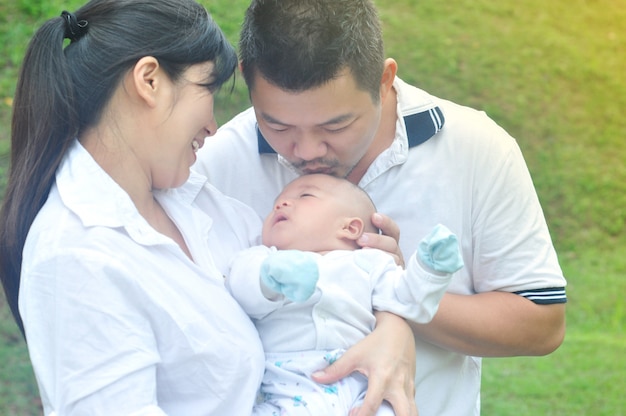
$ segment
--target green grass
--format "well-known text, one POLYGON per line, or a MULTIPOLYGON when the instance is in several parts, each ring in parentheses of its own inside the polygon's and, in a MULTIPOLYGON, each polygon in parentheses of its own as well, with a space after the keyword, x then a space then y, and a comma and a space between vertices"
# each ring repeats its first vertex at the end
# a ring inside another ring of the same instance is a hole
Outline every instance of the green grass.
MULTIPOLYGON (((623 393, 626 389, 626 147, 626 75, 626 7, 618 0, 491 1, 377 0, 384 26, 388 55, 398 60, 400 77, 432 93, 488 112, 519 141, 534 179, 568 283, 568 334, 562 347, 548 357, 492 359, 484 360, 482 407, 484 415, 626 415, 623 393)), ((10 123, 10 104, 15 86, 15 75, 25 46, 36 24, 46 17, 58 15, 64 8, 72 10, 80 1, 0 0, 0 191, 5 181, 10 123)), ((28 415, 38 413, 36 390, 24 345, 0 300, 0 414, 28 415)), ((235 44, 247 0, 206 0, 207 6, 235 44)), ((221 122, 249 104, 245 87, 239 78, 233 96, 222 91, 217 98, 216 118, 221 122)))
POLYGON ((626 346, 622 339, 616 338, 603 332, 587 332, 583 334, 577 331, 569 334, 567 340, 559 350, 549 356, 530 359, 526 358, 508 358, 501 361, 491 360, 486 364, 483 379, 483 415, 530 415, 553 416, 578 415, 613 416, 626 414, 626 407, 623 400, 625 369, 623 363, 626 352, 626 346))

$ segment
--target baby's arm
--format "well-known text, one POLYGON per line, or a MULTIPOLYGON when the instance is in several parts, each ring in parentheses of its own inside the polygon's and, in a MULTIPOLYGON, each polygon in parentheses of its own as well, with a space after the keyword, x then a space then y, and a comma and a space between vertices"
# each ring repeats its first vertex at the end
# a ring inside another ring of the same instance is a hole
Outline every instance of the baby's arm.
POLYGON ((293 250, 278 251, 275 247, 257 246, 240 252, 232 262, 229 274, 225 282, 227 288, 250 317, 260 319, 279 308, 283 305, 286 299, 298 302, 306 300, 313 294, 318 278, 318 268, 315 254, 293 250))
POLYGON ((400 273, 397 268, 392 274, 388 273, 377 280, 373 296, 373 306, 375 310, 392 312, 412 321, 420 323, 427 323, 431 321, 437 310, 440 302, 452 278, 452 274, 464 266, 457 237, 443 225, 437 225, 420 243, 417 251, 409 260, 406 271, 400 273))
POLYGON ((265 260, 272 252, 271 248, 264 246, 255 246, 239 252, 235 257, 231 263, 229 273, 225 280, 225 286, 250 317, 260 319, 264 317, 282 306, 282 298, 278 300, 274 299, 269 299, 265 294, 260 279, 260 274, 261 266, 265 260))

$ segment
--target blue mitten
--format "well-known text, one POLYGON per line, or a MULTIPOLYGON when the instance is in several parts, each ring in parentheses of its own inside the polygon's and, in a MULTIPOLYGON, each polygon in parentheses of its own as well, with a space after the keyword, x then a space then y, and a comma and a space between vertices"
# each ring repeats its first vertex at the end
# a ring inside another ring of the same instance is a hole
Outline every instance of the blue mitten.
POLYGON ((422 263, 433 270, 444 273, 452 273, 460 269, 464 265, 457 238, 448 228, 439 223, 420 243, 418 249, 418 255, 422 263))
POLYGON ((302 302, 311 297, 315 290, 316 284, 319 278, 319 272, 315 254, 297 250, 279 250, 269 255, 263 262, 261 266, 261 281, 269 288, 274 291, 283 295, 294 302, 302 302))

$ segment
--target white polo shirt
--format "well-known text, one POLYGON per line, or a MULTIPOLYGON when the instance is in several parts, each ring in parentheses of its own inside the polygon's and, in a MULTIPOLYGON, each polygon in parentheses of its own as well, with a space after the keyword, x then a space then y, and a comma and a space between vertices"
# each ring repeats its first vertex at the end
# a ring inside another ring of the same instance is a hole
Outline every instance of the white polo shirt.
MULTIPOLYGON (((416 250, 420 238, 438 223, 442 223, 458 236, 462 248, 465 267, 456 273, 448 290, 453 293, 468 294, 492 291, 514 292, 538 303, 565 303, 565 282, 530 175, 520 150, 514 139, 482 112, 431 96, 425 92, 396 79, 393 85, 398 95, 396 135, 392 145, 378 156, 359 183, 370 195, 380 212, 389 215, 401 228, 400 245, 406 259, 416 250)), ((296 172, 270 148, 258 130, 253 109, 248 109, 223 126, 216 135, 208 140, 200 153, 195 168, 207 175, 210 182, 223 192, 251 205, 262 218, 271 210, 273 201, 284 185, 297 176, 296 172)), ((466 356, 417 340, 416 399, 421 416, 454 416, 479 415, 481 358, 466 356)))
POLYGON ((25 245, 19 300, 30 355, 39 387, 45 414, 136 415, 250 415, 263 372, 264 356, 258 334, 250 320, 224 287, 223 275, 234 253, 257 242, 261 223, 257 216, 242 204, 224 196, 205 184, 205 178, 193 173, 187 183, 178 189, 157 192, 156 197, 180 229, 194 260, 190 260, 173 240, 157 232, 140 216, 130 198, 96 163, 88 152, 76 140, 61 165, 48 199, 32 225, 25 245))

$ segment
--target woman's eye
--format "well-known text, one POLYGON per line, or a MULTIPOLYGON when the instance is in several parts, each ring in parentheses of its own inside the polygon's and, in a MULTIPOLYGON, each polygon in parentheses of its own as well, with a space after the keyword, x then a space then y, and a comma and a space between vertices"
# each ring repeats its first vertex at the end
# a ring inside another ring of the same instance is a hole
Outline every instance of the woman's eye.
POLYGON ((205 89, 211 94, 215 94, 216 92, 219 88, 218 86, 212 83, 199 83, 198 86, 205 89))

